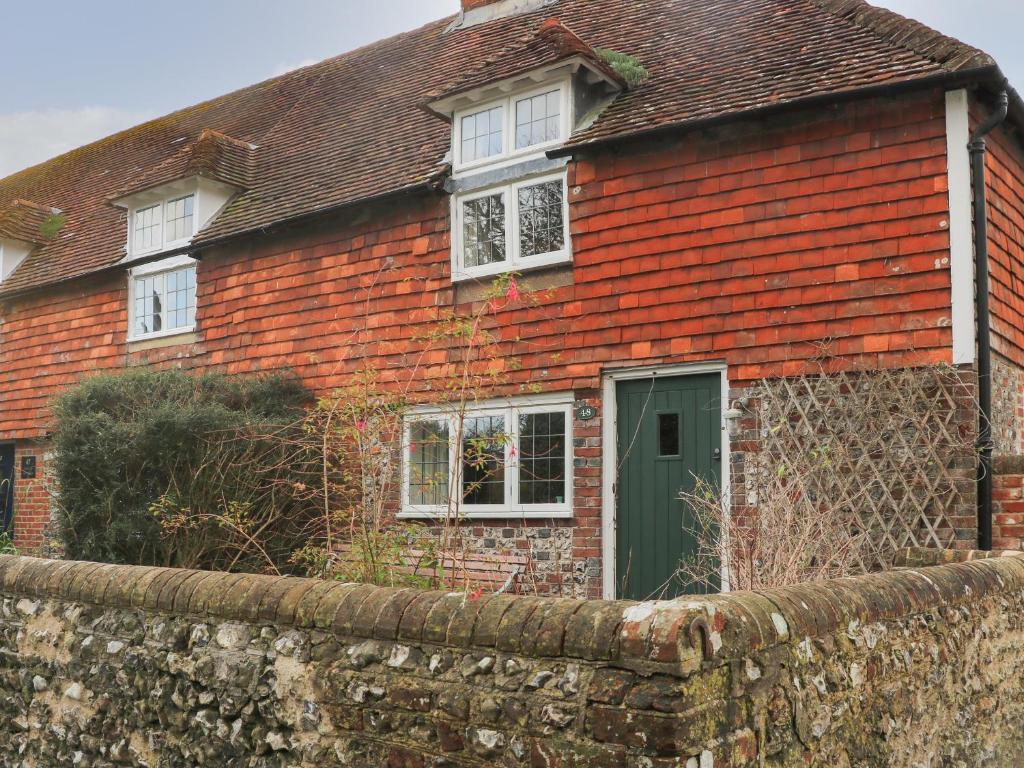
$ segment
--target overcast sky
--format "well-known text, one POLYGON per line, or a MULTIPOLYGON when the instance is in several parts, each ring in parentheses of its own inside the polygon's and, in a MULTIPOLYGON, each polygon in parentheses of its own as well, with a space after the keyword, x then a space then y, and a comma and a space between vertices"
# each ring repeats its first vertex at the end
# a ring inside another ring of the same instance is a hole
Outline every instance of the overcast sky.
MULTIPOLYGON (((0 77, 0 177, 139 122, 417 26, 457 11, 459 0, 196 0, 174 3, 127 3, 122 0, 50 0, 46 3, 0 0, 0 29, 4 30, 3 52, 4 72, 0 77)), ((1017 41, 1024 26, 1024 0, 877 0, 884 5, 977 46, 994 55, 1015 86, 1024 91, 1024 45, 1017 41)))

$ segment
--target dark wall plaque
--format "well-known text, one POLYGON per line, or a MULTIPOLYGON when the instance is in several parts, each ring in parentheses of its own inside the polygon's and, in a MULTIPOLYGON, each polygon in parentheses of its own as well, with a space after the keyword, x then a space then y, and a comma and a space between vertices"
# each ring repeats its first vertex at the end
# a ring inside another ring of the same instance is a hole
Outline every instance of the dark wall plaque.
POLYGON ((21 479, 34 479, 36 476, 36 470, 37 464, 35 456, 28 455, 21 457, 21 479))

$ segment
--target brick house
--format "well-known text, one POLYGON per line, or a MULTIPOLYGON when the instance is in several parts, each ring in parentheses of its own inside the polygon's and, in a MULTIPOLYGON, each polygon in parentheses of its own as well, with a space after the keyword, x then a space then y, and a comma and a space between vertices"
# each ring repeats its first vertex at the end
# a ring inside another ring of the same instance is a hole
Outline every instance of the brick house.
MULTIPOLYGON (((470 415, 478 434, 505 428, 513 434, 499 477, 465 499, 464 521, 480 549, 529 551, 550 588, 586 595, 645 595, 664 578, 686 545, 676 521, 678 488, 691 472, 711 472, 732 490, 733 505, 753 504, 751 464, 767 450, 764 407, 780 383, 901 372, 939 423, 971 435, 990 412, 994 452, 1024 454, 1024 187, 1022 183, 1024 106, 988 55, 861 0, 744 0, 715 4, 686 0, 464 0, 461 14, 141 125, 0 181, 0 468, 14 483, 6 508, 20 546, 38 546, 51 515, 45 483, 50 397, 87 374, 152 363, 247 374, 289 367, 320 393, 330 391, 364 367, 394 372, 417 350, 416 324, 481 300, 481 286, 510 271, 537 297, 536 307, 506 308, 495 321, 517 344, 517 365, 470 415), (983 183, 972 185, 969 140, 976 129, 988 128, 983 183), (962 388, 939 397, 913 371, 954 370, 962 388), (527 456, 526 442, 545 442, 543 458, 527 456), (971 223, 983 203, 987 230, 971 223)), ((889 529, 891 543, 1016 546, 1021 476, 997 477, 993 514, 988 452, 937 456, 951 484, 917 499, 917 517, 889 529)), ((429 520, 441 502, 412 479, 418 461, 459 474, 461 448, 449 440, 447 452, 406 456, 402 515, 429 520)), ((409 434, 449 437, 448 425, 425 397, 409 434)), ((876 523, 898 518, 911 490, 876 506, 876 523)), ((924 438, 896 431, 914 453, 924 438)), ((447 362, 442 357, 423 369, 424 382, 447 362)))

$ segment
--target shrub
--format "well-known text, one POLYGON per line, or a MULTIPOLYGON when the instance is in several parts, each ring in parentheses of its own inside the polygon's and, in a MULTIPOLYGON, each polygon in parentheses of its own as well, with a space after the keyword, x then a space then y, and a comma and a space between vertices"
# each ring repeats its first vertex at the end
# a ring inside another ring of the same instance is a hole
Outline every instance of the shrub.
POLYGON ((263 438, 298 422, 311 396, 295 378, 280 375, 247 379, 211 374, 193 376, 179 370, 141 370, 93 377, 64 392, 55 402, 55 475, 59 489, 60 530, 67 557, 107 562, 213 568, 274 570, 274 564, 285 563, 299 544, 293 539, 291 515, 302 511, 285 492, 289 485, 278 480, 290 471, 273 441, 263 438))
POLYGON ((800 492, 801 484, 816 472, 833 472, 825 457, 818 456, 820 470, 812 469, 789 485, 771 484, 759 489, 757 503, 742 509, 733 509, 716 484, 702 478, 695 478, 694 490, 679 494, 689 514, 684 527, 696 542, 696 553, 681 562, 674 580, 698 592, 716 592, 721 588, 722 564, 726 564, 730 590, 761 590, 807 582, 823 581, 857 573, 867 545, 867 534, 858 528, 849 508, 844 505, 814 499, 800 492))

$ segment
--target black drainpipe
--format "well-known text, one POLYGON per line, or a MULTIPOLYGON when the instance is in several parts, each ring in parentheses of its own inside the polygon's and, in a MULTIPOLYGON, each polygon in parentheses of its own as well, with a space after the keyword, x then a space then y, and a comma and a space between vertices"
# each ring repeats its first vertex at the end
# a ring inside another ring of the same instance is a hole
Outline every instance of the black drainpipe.
POLYGON ((977 467, 977 508, 979 549, 987 551, 992 549, 992 462, 993 446, 991 424, 992 406, 991 353, 991 331, 989 299, 988 221, 985 176, 986 135, 1003 122, 1008 114, 1008 93, 1004 90, 999 93, 997 108, 972 135, 969 145, 972 172, 977 328, 978 335, 979 433, 978 437, 979 459, 977 467))

